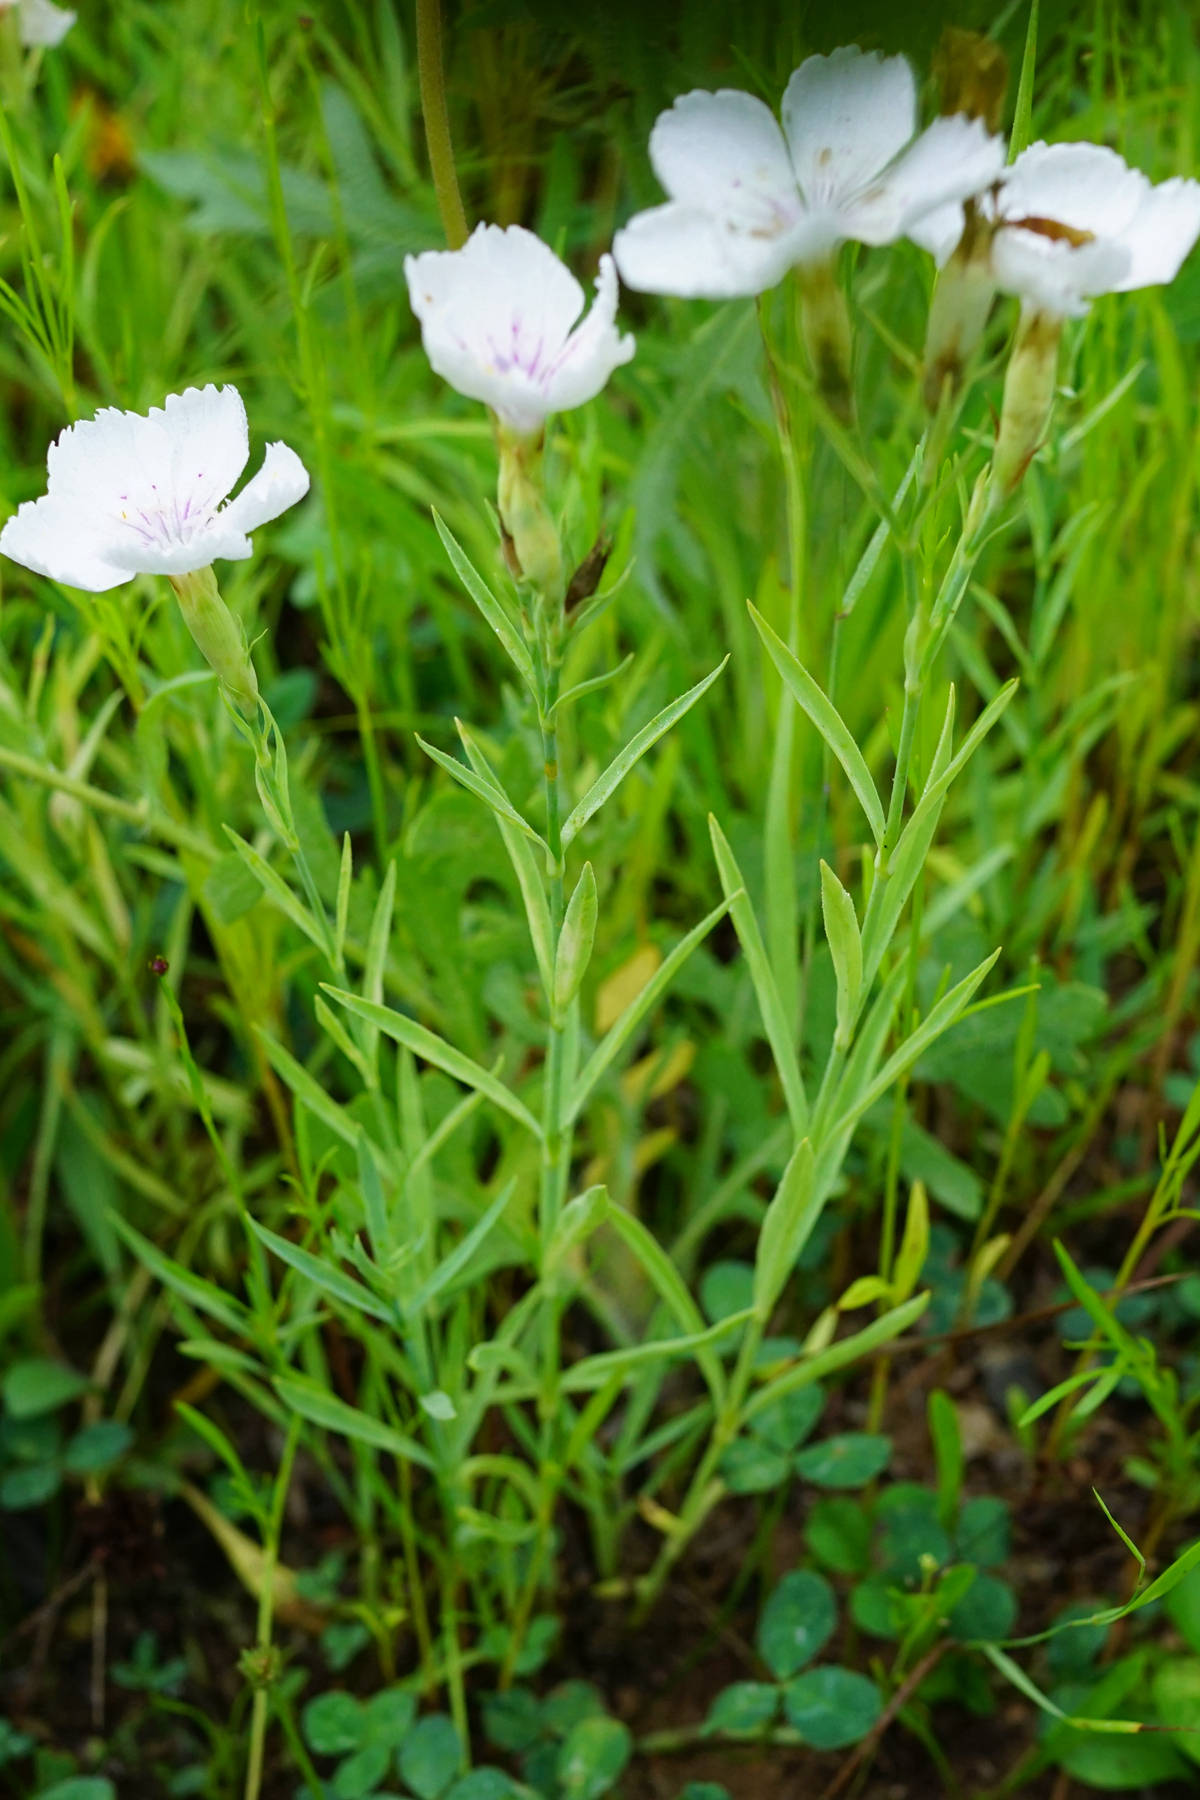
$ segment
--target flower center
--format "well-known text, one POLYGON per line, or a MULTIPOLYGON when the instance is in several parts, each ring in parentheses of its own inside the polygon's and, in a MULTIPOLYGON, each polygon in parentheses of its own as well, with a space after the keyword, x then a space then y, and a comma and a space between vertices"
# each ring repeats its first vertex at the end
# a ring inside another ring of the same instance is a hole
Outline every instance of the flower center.
POLYGON ((544 386, 551 371, 550 366, 542 367, 542 359, 546 348, 544 328, 534 337, 532 330, 527 331, 525 323, 519 315, 514 314, 510 321, 508 336, 488 334, 486 340, 492 371, 500 375, 521 374, 536 385, 544 386))
MULTIPOLYGON (((211 522, 213 509, 202 487, 194 495, 176 488, 168 492, 161 491, 157 483, 150 483, 143 493, 122 492, 117 496, 119 520, 145 544, 172 550, 188 543, 211 522)), ((204 476, 201 470, 195 479, 202 485, 204 476)))
POLYGON ((1095 234, 1082 228, 1076 228, 1054 219, 1035 215, 1004 221, 1009 227, 1030 231, 1051 241, 1066 242, 1077 249, 1095 241, 1095 234))

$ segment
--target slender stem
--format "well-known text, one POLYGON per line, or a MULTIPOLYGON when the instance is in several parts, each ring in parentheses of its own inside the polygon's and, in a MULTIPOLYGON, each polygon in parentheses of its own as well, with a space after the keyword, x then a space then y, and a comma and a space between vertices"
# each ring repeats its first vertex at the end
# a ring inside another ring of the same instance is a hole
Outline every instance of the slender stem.
POLYGON ((185 849, 212 861, 221 853, 211 841, 160 813, 152 812, 145 801, 130 802, 27 756, 0 746, 0 768, 67 794, 99 812, 105 812, 143 830, 152 833, 178 849, 185 849))
POLYGON ((294 1414, 290 1423, 274 1486, 271 1514, 267 1526, 257 1620, 255 1651, 257 1674, 250 1726, 244 1800, 257 1800, 261 1788, 266 1728, 269 1716, 272 1679, 271 1658, 275 1577, 287 1494, 299 1438, 300 1416, 294 1414))
POLYGON ((439 0, 417 0, 416 25, 418 76, 423 119, 432 180, 445 235, 451 249, 458 249, 467 239, 468 227, 457 179, 445 94, 441 17, 439 0))
MULTIPOLYGON (((564 1471, 556 1450, 560 1408, 560 1300, 551 1283, 547 1283, 541 1314, 542 1349, 538 1408, 541 1428, 538 1531, 512 1617, 500 1686, 509 1686, 548 1562, 554 1515, 564 1471)), ((552 943, 557 946, 565 911, 557 703, 561 671, 561 613, 556 602, 540 595, 535 610, 542 691, 539 704, 548 851, 547 886, 552 943)), ((542 1115, 543 1132, 539 1202, 539 1241, 544 1260, 566 1198, 574 1131, 565 1121, 567 1080, 566 1023, 549 990, 546 995, 548 1017, 542 1115)))
MULTIPOLYGON (((781 689, 767 794, 765 852, 767 905, 766 930, 768 952, 788 1020, 795 1030, 800 1016, 801 976, 797 953, 798 913, 795 871, 794 768, 795 708, 789 696, 781 689)), ((806 526, 806 508, 787 396, 767 328, 763 304, 760 299, 758 312, 784 484, 787 536, 787 641, 790 651, 798 654, 803 597, 806 526)), ((806 928, 813 927, 815 916, 810 905, 806 928)))
POLYGON ((375 850, 381 866, 386 866, 388 849, 388 836, 386 794, 370 703, 362 688, 355 686, 354 705, 367 775, 371 804, 375 850))
POLYGON ((725 1398, 715 1420, 708 1446, 696 1470, 673 1528, 648 1575, 639 1583, 635 1625, 645 1619, 661 1591, 665 1581, 725 1489, 716 1477, 721 1458, 741 1427, 742 1412, 766 1322, 752 1318, 747 1327, 725 1398))

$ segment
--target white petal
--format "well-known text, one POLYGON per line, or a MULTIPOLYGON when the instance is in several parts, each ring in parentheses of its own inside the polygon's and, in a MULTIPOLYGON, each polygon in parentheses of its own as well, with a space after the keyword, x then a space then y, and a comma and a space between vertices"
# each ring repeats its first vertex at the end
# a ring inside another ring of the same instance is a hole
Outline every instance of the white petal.
POLYGON ((546 389, 552 412, 565 411, 585 403, 599 393, 615 368, 631 360, 635 351, 633 335, 619 333, 615 324, 618 296, 617 276, 612 256, 601 257, 596 283, 596 294, 587 317, 571 335, 549 373, 546 389))
POLYGON ((774 233, 789 228, 802 209, 787 146, 778 122, 765 104, 751 94, 726 88, 715 93, 696 90, 682 96, 657 119, 650 136, 649 155, 656 174, 672 200, 746 231, 774 233))
POLYGON ((216 560, 244 560, 252 554, 253 544, 236 527, 225 523, 225 513, 221 512, 210 524, 196 532, 183 543, 147 542, 130 532, 105 546, 105 553, 114 565, 124 570, 122 580, 139 573, 152 575, 175 576, 190 573, 206 567, 216 560))
POLYGON ((60 43, 76 20, 76 13, 54 5, 51 0, 20 0, 20 39, 26 47, 53 47, 60 43))
MULTIPOLYGON (((245 535, 278 516, 301 499, 308 491, 310 482, 308 473, 298 455, 281 441, 268 444, 262 466, 241 491, 218 512, 214 524, 229 532, 245 535)), ((214 554, 228 556, 232 552, 220 551, 214 554)))
POLYGON ((1004 169, 1004 140, 990 134, 982 120, 971 120, 960 114, 937 119, 875 182, 839 210, 846 236, 868 244, 884 244, 906 233, 927 214, 978 195, 994 183, 1004 169))
POLYGON ((248 457, 248 437, 244 407, 236 388, 209 386, 168 397, 163 408, 151 408, 146 416, 109 407, 65 430, 48 451, 48 493, 73 499, 77 504, 99 506, 119 517, 122 511, 156 511, 164 505, 185 513, 211 509, 232 487, 248 457))
POLYGON ((1134 221, 1150 190, 1148 179, 1109 148, 1084 141, 1050 145, 1038 141, 1019 156, 1005 176, 999 199, 999 216, 1014 222, 1026 217, 1049 220, 1098 236, 1116 236, 1134 221))
POLYGON ((636 215, 614 237, 613 252, 624 283, 634 290, 685 297, 717 299, 758 295, 779 282, 793 262, 792 237, 765 238, 729 229, 701 210, 677 204, 668 204, 636 215))
POLYGON ((104 592, 129 580, 129 572, 107 558, 103 532, 82 522, 78 509, 69 501, 48 495, 21 505, 0 532, 0 552, 26 568, 61 583, 90 592, 104 592))
POLYGON ((1122 291, 1167 283, 1175 278, 1183 261, 1200 236, 1200 182, 1174 177, 1152 188, 1130 226, 1121 233, 1120 241, 1130 254, 1132 267, 1116 287, 1122 291))
POLYGON ((1129 271, 1131 256, 1121 243, 1100 238, 1076 247, 1065 239, 1053 239, 1039 232, 1005 225, 998 230, 992 244, 992 264, 997 286, 1042 310, 1062 316, 1078 316, 1086 312, 1088 298, 1117 289, 1129 271))
POLYGON ((171 446, 169 478, 178 501, 211 510, 228 495, 249 459, 249 436, 245 408, 238 390, 230 384, 220 389, 210 384, 202 389, 190 388, 181 394, 168 396, 161 411, 151 408, 150 419, 163 421, 171 446))
POLYGON ((111 504, 114 494, 148 484, 165 466, 170 448, 160 425, 145 416, 112 408, 101 408, 91 420, 83 420, 65 429, 47 450, 48 493, 111 504))
POLYGON ((536 235, 517 226, 480 225, 458 252, 429 252, 406 258, 405 269, 412 308, 421 322, 424 347, 433 369, 464 395, 494 405, 509 387, 519 396, 530 384, 522 377, 533 367, 546 365, 560 352, 584 304, 583 290, 566 266, 536 235))
POLYGON ((916 89, 912 71, 904 56, 884 57, 848 45, 829 56, 809 56, 791 76, 782 101, 783 126, 790 149, 793 168, 806 202, 811 206, 835 205, 858 190, 884 168, 912 138, 917 124, 916 89))

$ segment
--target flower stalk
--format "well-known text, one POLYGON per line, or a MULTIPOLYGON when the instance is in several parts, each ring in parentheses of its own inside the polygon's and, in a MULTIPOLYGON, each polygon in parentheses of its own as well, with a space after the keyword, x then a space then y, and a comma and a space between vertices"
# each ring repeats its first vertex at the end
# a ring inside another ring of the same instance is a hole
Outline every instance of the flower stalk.
POLYGON ((837 279, 834 258, 829 257, 798 267, 801 331, 818 392, 835 416, 845 425, 852 422, 854 410, 852 376, 852 334, 846 295, 837 279))
POLYGON ((457 250, 467 239, 468 227, 457 179, 445 90, 441 13, 439 0, 416 0, 416 38, 419 90, 431 176, 446 239, 451 250, 457 250))

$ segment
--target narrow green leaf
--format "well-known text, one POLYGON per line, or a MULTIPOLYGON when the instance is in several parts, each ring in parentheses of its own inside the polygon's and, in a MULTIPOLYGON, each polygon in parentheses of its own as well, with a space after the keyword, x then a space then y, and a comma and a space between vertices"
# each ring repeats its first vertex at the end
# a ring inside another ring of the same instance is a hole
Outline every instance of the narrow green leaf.
POLYGON ((590 1186, 583 1194, 571 1200, 562 1210, 556 1222, 543 1258, 543 1275, 548 1278, 561 1264, 569 1252, 588 1238, 609 1215, 610 1203, 607 1188, 602 1184, 590 1186))
POLYGON ((853 900, 830 866, 823 859, 820 863, 822 910, 826 935, 832 957, 836 981, 836 1048, 844 1050, 848 1047, 856 1018, 861 993, 863 966, 861 937, 853 900))
POLYGON ((309 1282, 341 1304, 386 1323, 395 1323, 395 1317, 393 1309, 331 1263, 322 1259, 269 1229, 250 1216, 247 1221, 254 1233, 265 1246, 309 1282))
POLYGON ((139 1260, 167 1287, 199 1312, 215 1318, 235 1337, 242 1338, 253 1335, 247 1308, 216 1285, 167 1257, 115 1212, 110 1215, 113 1227, 139 1260))
POLYGON ((537 695, 537 681, 531 656, 522 639, 517 625, 503 604, 476 569, 437 511, 432 509, 433 521, 457 575, 481 614, 494 633, 533 695, 537 695))
POLYGON ((912 1185, 901 1244, 892 1269, 892 1285, 896 1300, 906 1300, 916 1288, 928 1254, 930 1231, 928 1200, 925 1183, 917 1179, 912 1185))
POLYGON ((514 1193, 518 1181, 514 1177, 495 1198, 476 1222, 417 1291, 404 1302, 404 1311, 410 1317, 419 1317, 440 1294, 454 1281, 489 1235, 502 1216, 514 1193))
POLYGON ((878 1099, 887 1092, 900 1075, 913 1065, 925 1049, 956 1022, 1001 954, 999 947, 938 1002, 925 1019, 885 1063, 873 1080, 866 1085, 834 1125, 829 1135, 834 1137, 847 1128, 878 1099))
POLYGON ((881 801, 863 756, 840 714, 812 677, 751 603, 748 610, 765 646, 789 691, 817 729, 841 765, 862 806, 877 845, 882 845, 885 833, 885 817, 881 801))
POLYGON ((242 838, 228 824, 222 827, 238 855, 249 869, 254 873, 263 889, 276 905, 317 948, 324 952, 327 948, 325 932, 279 874, 254 847, 242 838))
MULTIPOLYGON (((505 817, 496 813, 496 821, 522 895, 533 950, 544 992, 549 999, 553 983, 554 949, 552 926, 542 872, 526 834, 512 826, 505 817)), ((485 779, 496 780, 476 737, 460 722, 458 729, 465 753, 476 773, 485 779)))
POLYGON ((283 1403, 312 1423, 428 1469, 434 1468, 433 1459, 415 1440, 378 1419, 338 1399, 323 1386, 308 1378, 294 1375, 274 1377, 273 1384, 283 1403))
POLYGON ((629 668, 635 657, 631 651, 619 664, 599 675, 579 682, 561 693, 549 711, 548 717, 552 717, 564 710, 586 694, 595 692, 619 678, 629 668))
POLYGON ((343 837, 335 910, 334 942, 335 946, 335 963, 340 965, 343 959, 348 926, 353 867, 351 838, 348 830, 343 837))
POLYGON ((311 1074, 280 1044, 263 1027, 255 1025, 254 1030, 272 1067, 300 1102, 345 1142, 353 1146, 357 1143, 360 1126, 311 1074))
POLYGON ((802 1360, 759 1389, 748 1401, 743 1410, 743 1422, 747 1423, 772 1404, 803 1387, 807 1386, 881 1348, 903 1334, 928 1307, 929 1293, 922 1293, 883 1314, 859 1331, 802 1360))
POLYGON ((356 1146, 360 1186, 362 1190, 365 1220, 376 1260, 383 1262, 391 1246, 392 1233, 382 1181, 369 1138, 365 1130, 360 1128, 356 1146))
POLYGON ((457 782, 486 803, 497 816, 546 850, 545 842, 532 826, 522 816, 495 782, 481 776, 416 733, 416 739, 424 751, 457 782))
POLYGON ((930 1393, 927 1403, 928 1425, 934 1452, 938 1498, 938 1518, 945 1530, 952 1531, 957 1519, 965 1469, 965 1459, 957 1411, 949 1395, 939 1387, 930 1393))
POLYGON ((586 861, 567 906, 555 954, 552 1004, 556 1013, 563 1013, 578 993, 592 954, 598 911, 597 889, 592 864, 586 861))
POLYGON ((714 909, 675 946, 646 985, 613 1025, 589 1058, 574 1084, 566 1104, 564 1125, 573 1122, 597 1084, 646 1016, 656 1004, 688 957, 729 908, 727 899, 714 909))
POLYGON ((385 1006, 369 1002, 358 995, 322 984, 329 997, 381 1030, 392 1039, 463 1084, 478 1091, 540 1139, 542 1127, 521 1100, 493 1074, 454 1048, 434 1033, 407 1016, 385 1006))
MULTIPOLYGON (((385 969, 390 941, 397 879, 396 863, 393 858, 389 863, 375 907, 368 935, 363 980, 363 998, 377 1004, 383 1001, 385 969)), ((376 1028, 368 1026, 365 1036, 365 1051, 372 1067, 376 1064, 378 1033, 376 1028)))
POLYGON ((717 820, 710 814, 709 828, 720 880, 747 964, 763 1023, 783 1090, 793 1131, 801 1137, 808 1129, 808 1104, 797 1054, 794 1032, 790 1029, 752 904, 739 867, 717 820))
POLYGON ((815 1166, 811 1142, 805 1137, 796 1148, 786 1167, 764 1217, 759 1235, 755 1262, 753 1296, 755 1313, 762 1322, 766 1322, 788 1279, 819 1213, 820 1203, 813 1207, 815 1166))
MULTIPOLYGON (((626 1244, 648 1276, 657 1293, 689 1336, 701 1337, 707 1331, 706 1323, 680 1274, 661 1245, 643 1223, 622 1207, 615 1206, 610 1210, 609 1223, 626 1244)), ((719 1362, 708 1348, 696 1351, 696 1360, 713 1396, 714 1402, 719 1405, 725 1390, 725 1377, 719 1362)))
POLYGON ((610 797, 624 778, 650 747, 674 725, 702 696, 721 674, 728 660, 728 655, 707 677, 664 709, 636 734, 589 789, 569 815, 562 829, 562 842, 565 849, 581 828, 610 797))
POLYGON ((1033 93, 1036 63, 1039 14, 1039 0, 1030 0, 1030 8, 1007 158, 1010 165, 1028 145, 1032 135, 1032 115, 1033 93))
POLYGON ((698 1357, 742 1328, 755 1315, 748 1309, 728 1316, 710 1327, 677 1338, 648 1340, 628 1347, 590 1356, 575 1364, 564 1373, 561 1384, 564 1390, 572 1392, 593 1391, 615 1376, 630 1376, 640 1371, 645 1365, 688 1357, 698 1357))

